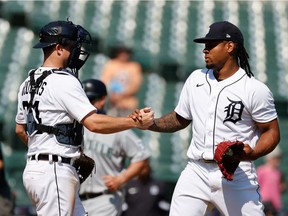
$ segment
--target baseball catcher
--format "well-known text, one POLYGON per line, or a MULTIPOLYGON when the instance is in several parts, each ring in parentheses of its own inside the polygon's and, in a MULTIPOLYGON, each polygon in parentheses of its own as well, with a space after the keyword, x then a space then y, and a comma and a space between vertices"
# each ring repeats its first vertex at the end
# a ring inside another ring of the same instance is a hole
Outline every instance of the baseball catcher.
POLYGON ((223 175, 228 181, 232 181, 234 173, 238 166, 240 162, 239 157, 238 157, 241 153, 243 151, 244 143, 243 143, 239 141, 221 141, 217 146, 215 153, 214 158, 218 165, 223 175))

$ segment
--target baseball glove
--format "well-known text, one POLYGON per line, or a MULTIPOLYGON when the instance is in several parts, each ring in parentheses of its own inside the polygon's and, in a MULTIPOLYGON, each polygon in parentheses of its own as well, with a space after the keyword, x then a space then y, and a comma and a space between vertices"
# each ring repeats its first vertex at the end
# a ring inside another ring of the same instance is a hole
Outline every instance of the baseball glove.
POLYGON ((217 145, 216 150, 214 155, 214 159, 217 163, 223 175, 228 181, 232 181, 234 173, 238 166, 240 162, 240 160, 236 157, 234 156, 240 155, 243 150, 244 145, 245 144, 239 141, 222 141, 217 145))
POLYGON ((80 157, 74 161, 73 165, 75 168, 77 172, 79 177, 80 183, 81 184, 85 181, 92 172, 95 166, 95 162, 94 160, 83 153, 82 153, 80 157))

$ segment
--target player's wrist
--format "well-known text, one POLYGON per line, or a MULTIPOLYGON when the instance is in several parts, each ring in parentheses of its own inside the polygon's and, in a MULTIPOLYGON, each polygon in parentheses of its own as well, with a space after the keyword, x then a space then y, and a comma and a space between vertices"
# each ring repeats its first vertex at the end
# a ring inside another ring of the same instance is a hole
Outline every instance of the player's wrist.
POLYGON ((137 120, 132 119, 134 118, 128 117, 127 118, 129 122, 130 127, 131 129, 135 128, 139 128, 139 122, 138 124, 137 120))
POLYGON ((117 176, 119 183, 119 187, 120 187, 127 182, 127 179, 125 175, 125 172, 121 173, 121 174, 117 176))

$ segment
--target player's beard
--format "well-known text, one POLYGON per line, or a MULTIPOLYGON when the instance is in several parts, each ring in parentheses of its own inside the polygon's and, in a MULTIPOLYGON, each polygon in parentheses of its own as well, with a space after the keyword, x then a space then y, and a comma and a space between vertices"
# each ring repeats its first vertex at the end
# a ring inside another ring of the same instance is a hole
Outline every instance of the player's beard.
POLYGON ((211 69, 214 68, 214 64, 212 64, 206 63, 206 67, 207 69, 211 69))

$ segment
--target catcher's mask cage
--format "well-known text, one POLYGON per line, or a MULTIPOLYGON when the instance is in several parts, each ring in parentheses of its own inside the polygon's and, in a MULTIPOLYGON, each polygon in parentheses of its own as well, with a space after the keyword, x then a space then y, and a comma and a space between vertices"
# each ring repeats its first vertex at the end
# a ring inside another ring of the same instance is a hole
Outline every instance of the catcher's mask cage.
POLYGON ((39 35, 39 42, 32 48, 45 48, 54 45, 58 44, 65 45, 71 45, 73 48, 68 61, 68 67, 77 75, 78 70, 82 67, 88 58, 89 54, 86 50, 85 52, 83 45, 86 44, 90 44, 92 40, 89 32, 80 25, 75 25, 70 21, 53 21, 41 28, 39 35))

